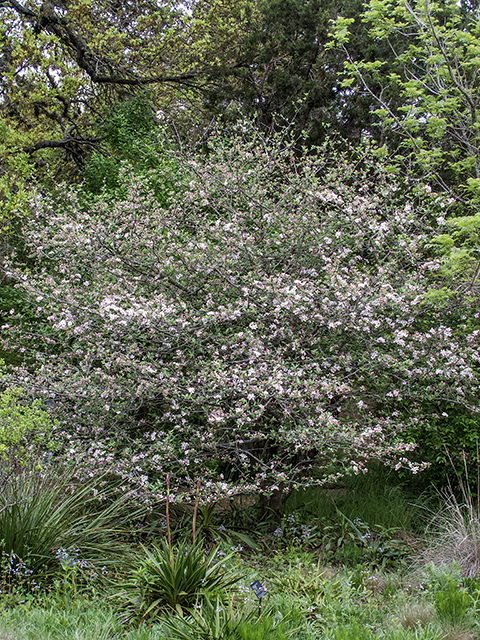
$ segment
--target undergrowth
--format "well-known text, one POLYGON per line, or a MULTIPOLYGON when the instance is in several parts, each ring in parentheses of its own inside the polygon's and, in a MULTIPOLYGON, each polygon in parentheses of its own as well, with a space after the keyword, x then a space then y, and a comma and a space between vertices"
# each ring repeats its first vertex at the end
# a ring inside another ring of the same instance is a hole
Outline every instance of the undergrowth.
MULTIPOLYGON (((334 489, 300 491, 290 497, 275 521, 257 522, 251 506, 247 515, 213 509, 201 512, 197 502, 193 512, 184 511, 178 519, 175 510, 167 511, 167 529, 162 523, 157 539, 142 530, 128 541, 115 529, 117 564, 109 566, 107 579, 91 582, 82 567, 82 549, 53 556, 50 581, 34 592, 20 581, 1 588, 0 640, 321 640, 466 640, 480 637, 480 580, 474 576, 476 539, 463 546, 451 534, 476 537, 474 500, 460 501, 449 494, 449 501, 426 533, 432 537, 420 552, 422 541, 418 531, 418 511, 399 486, 374 473, 370 478, 354 478, 334 489), (259 602, 250 585, 259 580, 267 593, 259 602), (467 563, 461 552, 473 557, 467 563), (234 535, 236 524, 242 536, 234 535), (454 546, 457 554, 452 564, 454 546)), ((77 519, 75 533, 79 540, 83 530, 88 542, 90 533, 87 520, 77 519)), ((163 516, 152 514, 150 522, 160 521, 163 516)), ((63 498, 57 497, 56 509, 63 498)))

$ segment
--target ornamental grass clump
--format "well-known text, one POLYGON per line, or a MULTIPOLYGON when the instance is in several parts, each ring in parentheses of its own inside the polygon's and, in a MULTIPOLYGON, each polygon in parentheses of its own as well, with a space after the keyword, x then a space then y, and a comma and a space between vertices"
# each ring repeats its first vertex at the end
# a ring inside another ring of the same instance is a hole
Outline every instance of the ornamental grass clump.
POLYGON ((428 529, 429 538, 427 547, 419 560, 420 564, 426 564, 433 563, 436 567, 449 566, 455 564, 459 569, 461 576, 471 578, 477 577, 480 572, 480 533, 479 506, 474 499, 468 486, 460 478, 460 485, 461 499, 458 498, 451 487, 445 490, 441 494, 444 505, 441 511, 434 515, 428 529))
POLYGON ((37 469, 26 468, 16 474, 5 466, 0 472, 0 553, 9 560, 9 574, 2 577, 4 586, 9 584, 11 576, 21 571, 23 576, 29 576, 25 584, 37 586, 39 582, 50 583, 60 566, 56 555, 59 549, 64 549, 88 563, 91 569, 99 571, 114 560, 122 549, 121 540, 124 532, 119 521, 118 513, 124 505, 127 496, 116 497, 113 487, 102 489, 98 480, 79 483, 71 472, 58 469, 50 469, 48 475, 37 469))

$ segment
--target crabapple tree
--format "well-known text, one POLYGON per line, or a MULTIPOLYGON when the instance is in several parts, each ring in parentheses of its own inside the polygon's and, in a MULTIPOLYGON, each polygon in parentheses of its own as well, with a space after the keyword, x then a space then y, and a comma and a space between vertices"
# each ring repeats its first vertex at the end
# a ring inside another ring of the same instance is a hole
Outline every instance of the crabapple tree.
MULTIPOLYGON (((108 468, 144 489, 162 494, 166 472, 171 473, 185 496, 198 476, 209 499, 253 490, 280 499, 294 486, 319 480, 314 468, 324 468, 324 478, 349 470, 362 471, 370 458, 420 469, 408 460, 413 444, 404 441, 406 431, 449 403, 456 403, 471 415, 477 413, 479 333, 474 320, 459 327, 464 301, 451 299, 437 309, 427 294, 439 265, 428 249, 443 196, 401 185, 364 151, 353 162, 327 147, 305 153, 286 141, 285 133, 269 143, 248 127, 233 138, 212 133, 207 154, 176 157, 179 171, 167 201, 157 202, 146 178, 123 172, 124 199, 112 201, 107 192, 87 202, 76 191, 66 190, 54 201, 37 195, 32 201, 34 216, 25 234, 34 268, 11 267, 11 275, 36 306, 37 323, 21 327, 13 321, 2 328, 6 343, 23 343, 26 365, 12 373, 15 385, 49 401, 58 424, 56 437, 67 455, 91 473, 108 468)), ((155 175, 155 181, 172 181, 172 176, 155 175)))

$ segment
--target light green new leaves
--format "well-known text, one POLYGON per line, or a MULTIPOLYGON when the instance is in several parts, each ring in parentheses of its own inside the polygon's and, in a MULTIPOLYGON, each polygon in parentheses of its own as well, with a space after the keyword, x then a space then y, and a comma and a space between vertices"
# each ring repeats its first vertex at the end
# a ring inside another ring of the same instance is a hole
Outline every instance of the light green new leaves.
POLYGON ((461 176, 480 177, 480 141, 478 121, 480 42, 478 35, 480 31, 480 19, 473 14, 465 15, 455 1, 440 5, 434 2, 405 2, 401 0, 371 0, 363 17, 373 41, 387 43, 396 56, 394 71, 382 75, 382 60, 354 60, 348 49, 348 21, 338 18, 332 30, 333 38, 346 54, 344 87, 355 87, 369 94, 378 107, 375 112, 383 127, 395 136, 401 135, 403 141, 400 147, 416 154, 423 148, 427 148, 435 154, 433 166, 431 159, 420 154, 412 158, 423 174, 434 171, 461 176), (386 96, 398 91, 396 103, 386 96))
POLYGON ((350 25, 352 25, 355 19, 349 18, 345 18, 340 16, 334 21, 332 21, 332 29, 329 35, 333 39, 327 44, 326 48, 331 48, 336 45, 334 43, 347 44, 350 36, 349 29, 350 25))
POLYGON ((4 459, 15 457, 17 462, 23 463, 36 452, 40 446, 47 446, 48 434, 50 433, 52 424, 47 412, 42 409, 38 400, 34 401, 29 405, 22 403, 22 392, 18 389, 8 388, 0 394, 0 457, 4 459))
POLYGON ((480 195, 480 127, 479 123, 480 85, 480 17, 451 0, 441 4, 427 0, 407 2, 403 0, 370 0, 363 17, 373 41, 387 43, 396 56, 394 66, 387 71, 382 60, 355 60, 349 50, 348 24, 338 18, 332 31, 337 43, 347 56, 342 87, 371 96, 376 116, 389 147, 396 157, 394 162, 401 172, 410 171, 456 197, 462 217, 451 221, 451 228, 436 239, 436 246, 445 258, 440 274, 447 276, 455 288, 464 287, 471 291, 478 278, 479 268, 480 224, 476 212, 480 195))
POLYGON ((480 213, 475 215, 459 217, 452 219, 448 222, 449 232, 440 235, 435 238, 435 243, 444 256, 443 266, 439 274, 447 275, 454 288, 461 288, 468 293, 473 293, 480 274, 479 248, 480 242, 480 213))

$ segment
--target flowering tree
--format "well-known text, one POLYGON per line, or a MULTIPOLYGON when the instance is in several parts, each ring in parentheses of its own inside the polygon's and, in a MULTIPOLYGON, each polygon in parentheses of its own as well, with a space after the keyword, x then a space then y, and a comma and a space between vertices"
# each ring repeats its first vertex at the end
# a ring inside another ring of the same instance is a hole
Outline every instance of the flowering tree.
MULTIPOLYGON (((145 180, 124 172, 125 198, 115 202, 106 194, 88 206, 73 192, 66 193, 62 205, 37 196, 27 241, 40 266, 34 270, 12 269, 12 273, 37 306, 37 332, 23 330, 24 349, 33 349, 37 368, 17 370, 14 382, 52 400, 68 453, 91 470, 108 465, 126 477, 161 492, 166 471, 174 473, 183 489, 200 475, 210 498, 245 491, 259 491, 279 497, 297 484, 312 481, 311 467, 321 465, 333 474, 348 468, 361 471, 372 457, 407 465, 410 445, 401 441, 404 430, 447 402, 459 403, 473 413, 478 392, 479 331, 470 327, 459 334, 452 325, 459 311, 435 310, 425 297, 431 275, 439 266, 425 251, 430 232, 427 219, 444 203, 426 190, 404 196, 395 180, 369 161, 367 155, 353 164, 325 149, 304 155, 280 139, 269 147, 260 136, 247 132, 251 140, 215 138, 206 157, 179 157, 180 174, 166 204, 159 205, 145 180)), ((16 325, 2 327, 14 337, 16 325)))

